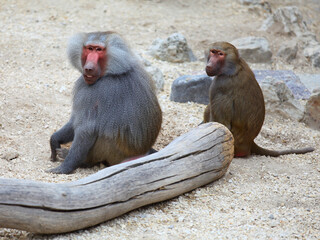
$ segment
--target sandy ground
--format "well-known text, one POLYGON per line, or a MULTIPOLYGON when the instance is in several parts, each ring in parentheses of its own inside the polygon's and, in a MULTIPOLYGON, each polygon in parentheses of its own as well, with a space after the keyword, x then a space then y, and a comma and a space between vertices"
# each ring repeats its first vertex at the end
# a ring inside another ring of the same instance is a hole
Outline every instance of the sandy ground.
MULTIPOLYGON (((46 169, 54 167, 58 164, 49 161, 49 146, 48 141, 51 134, 62 126, 69 119, 72 87, 79 74, 69 64, 65 55, 67 39, 74 33, 81 31, 114 30, 123 35, 138 53, 144 53, 156 37, 164 38, 177 31, 184 34, 199 61, 191 63, 175 64, 155 60, 145 55, 152 63, 163 71, 166 80, 165 90, 158 95, 164 115, 163 127, 156 144, 156 149, 161 149, 176 137, 196 126, 202 119, 204 105, 190 103, 180 104, 169 101, 171 82, 181 75, 202 71, 204 66, 202 53, 208 43, 219 40, 231 41, 236 38, 248 36, 265 36, 270 42, 271 48, 275 53, 281 43, 291 39, 257 31, 265 18, 263 11, 253 12, 236 1, 227 0, 173 1, 168 0, 148 1, 137 0, 103 1, 65 0, 47 1, 8 1, 0 0, 0 154, 18 154, 17 158, 10 161, 0 158, 0 177, 7 178, 32 179, 47 182, 64 182, 82 178, 98 171, 99 167, 88 169, 79 169, 72 175, 57 175, 46 173, 46 169)), ((0 228, 0 239, 320 239, 320 170, 319 151, 320 132, 310 129, 303 124, 273 115, 267 115, 262 131, 256 140, 259 144, 276 149, 309 146, 318 148, 313 153, 302 155, 289 155, 276 158, 256 156, 245 159, 234 159, 227 174, 220 180, 171 200, 139 209, 90 229, 62 235, 42 236, 22 231, 0 228)), ((320 6, 319 1, 281 1, 283 5, 298 5, 311 29, 319 38, 320 6)), ((298 73, 320 73, 320 69, 313 69, 310 64, 300 59, 288 66, 275 57, 272 64, 262 65, 251 64, 252 69, 290 69, 298 73)), ((272 8, 279 6, 278 0, 270 1, 272 8)))

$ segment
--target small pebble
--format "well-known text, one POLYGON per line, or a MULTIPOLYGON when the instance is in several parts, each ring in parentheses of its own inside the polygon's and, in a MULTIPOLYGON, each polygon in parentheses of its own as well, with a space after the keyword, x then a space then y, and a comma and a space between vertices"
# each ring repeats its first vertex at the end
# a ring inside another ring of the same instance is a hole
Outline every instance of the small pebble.
POLYGON ((9 148, 7 149, 1 154, 1 158, 6 160, 9 161, 10 161, 19 157, 19 153, 14 149, 9 148))
POLYGON ((270 219, 274 219, 274 215, 272 214, 270 214, 268 218, 270 219))

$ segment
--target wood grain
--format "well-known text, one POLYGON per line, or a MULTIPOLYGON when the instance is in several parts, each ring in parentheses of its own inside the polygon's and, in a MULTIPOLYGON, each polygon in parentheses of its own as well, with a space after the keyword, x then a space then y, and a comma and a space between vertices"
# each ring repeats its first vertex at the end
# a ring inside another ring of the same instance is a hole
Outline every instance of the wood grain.
POLYGON ((233 138, 229 130, 219 123, 207 123, 201 125, 171 142, 168 146, 156 153, 136 160, 109 167, 85 178, 72 182, 59 184, 15 179, 0 179, 0 227, 20 229, 36 233, 43 233, 47 234, 68 232, 93 226, 145 205, 162 201, 172 198, 221 178, 225 173, 233 158, 233 138))

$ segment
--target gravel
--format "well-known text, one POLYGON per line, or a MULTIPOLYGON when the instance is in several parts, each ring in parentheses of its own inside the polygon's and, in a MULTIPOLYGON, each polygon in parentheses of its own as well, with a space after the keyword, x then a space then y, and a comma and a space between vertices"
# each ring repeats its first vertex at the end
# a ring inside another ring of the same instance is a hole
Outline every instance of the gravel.
MULTIPOLYGON (((79 74, 67 61, 66 54, 67 38, 77 31, 114 30, 123 35, 137 52, 145 53, 155 38, 165 38, 177 31, 182 33, 198 59, 203 59, 203 51, 209 43, 218 40, 230 41, 236 38, 255 35, 267 38, 274 53, 282 43, 290 39, 282 36, 256 32, 265 18, 262 14, 250 13, 247 7, 231 0, 173 1, 152 0, 148 1, 110 0, 90 2, 84 0, 30 1, 1 1, 0 16, 1 21, 0 40, 0 178, 30 179, 47 182, 66 182, 76 180, 97 172, 101 168, 79 169, 72 175, 54 175, 44 171, 58 165, 49 161, 49 136, 69 119, 72 87, 79 74)), ((312 146, 318 149, 306 155, 289 155, 276 158, 258 156, 242 159, 234 159, 226 175, 218 181, 168 201, 144 207, 117 218, 88 229, 66 234, 42 236, 23 231, 0 228, 0 239, 184 239, 320 239, 320 172, 319 151, 320 132, 307 128, 303 123, 291 121, 276 115, 267 115, 264 126, 256 141, 261 145, 269 148, 278 149, 312 146)), ((182 75, 191 75, 204 69, 204 64, 201 60, 187 63, 168 63, 149 57, 149 61, 163 72, 165 80, 164 90, 158 94, 164 117, 163 126, 155 147, 161 149, 178 136, 201 123, 205 105, 192 103, 178 103, 169 101, 171 82, 182 75)), ((313 32, 319 36, 320 17, 318 13, 319 5, 316 1, 271 1, 271 6, 297 4, 313 32)), ((250 64, 253 69, 292 70, 297 73, 319 74, 320 70, 313 68, 311 64, 301 59, 287 66, 276 58, 269 64, 250 64)))

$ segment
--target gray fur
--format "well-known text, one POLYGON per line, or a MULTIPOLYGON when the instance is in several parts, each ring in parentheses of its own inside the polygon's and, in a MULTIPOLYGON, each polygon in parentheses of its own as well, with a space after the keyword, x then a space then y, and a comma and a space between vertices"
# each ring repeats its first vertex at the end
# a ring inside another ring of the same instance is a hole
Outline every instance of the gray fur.
POLYGON ((70 38, 68 44, 67 52, 70 63, 77 69, 82 73, 81 58, 82 49, 84 45, 85 37, 86 39, 86 34, 84 33, 78 33, 70 38))
POLYGON ((104 46, 106 46, 107 50, 108 66, 111 66, 106 70, 105 74, 114 75, 122 74, 130 70, 133 66, 137 65, 136 62, 138 61, 131 52, 130 48, 126 44, 122 38, 117 34, 110 32, 105 33, 103 32, 99 32, 95 33, 79 33, 70 38, 67 51, 69 59, 72 65, 82 73, 81 59, 81 55, 83 46, 90 44, 98 44, 104 46))
POLYGON ((138 63, 140 64, 137 58, 136 58, 120 36, 115 34, 111 34, 108 40, 108 44, 107 47, 108 51, 107 55, 109 63, 107 64, 112 67, 108 69, 107 70, 106 74, 116 75, 121 74, 122 74, 128 71, 133 67, 135 67, 138 63))
POLYGON ((105 44, 107 51, 107 69, 104 76, 92 85, 86 84, 82 75, 77 81, 74 87, 72 112, 70 120, 65 126, 51 137, 52 159, 55 160, 56 150, 66 140, 70 140, 72 133, 74 133, 74 140, 71 148, 64 162, 57 168, 50 171, 60 173, 69 173, 86 162, 106 161, 112 164, 121 162, 124 158, 144 154, 148 152, 154 143, 160 130, 162 118, 162 114, 154 89, 152 81, 120 36, 114 33, 99 33, 78 34, 72 38, 69 43, 68 55, 73 66, 82 72, 81 59, 82 47, 87 44, 105 44), (79 153, 88 155, 91 159, 84 158, 79 156, 79 153))

